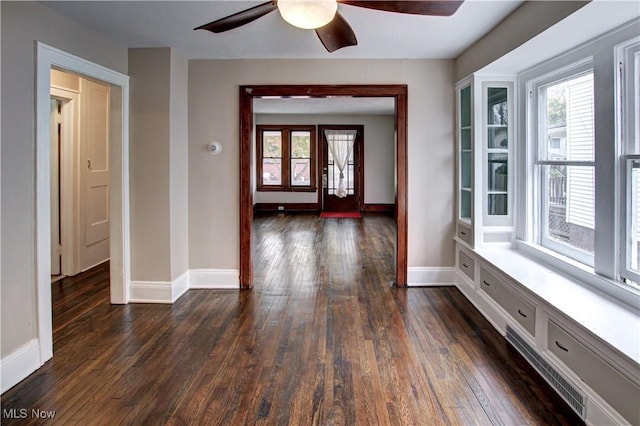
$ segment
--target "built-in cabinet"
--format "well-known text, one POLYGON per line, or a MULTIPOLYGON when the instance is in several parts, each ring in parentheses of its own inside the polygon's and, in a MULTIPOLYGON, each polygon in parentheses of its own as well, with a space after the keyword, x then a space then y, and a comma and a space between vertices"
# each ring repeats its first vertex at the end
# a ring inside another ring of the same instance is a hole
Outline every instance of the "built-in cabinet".
POLYGON ((580 284, 527 258, 511 248, 514 235, 514 153, 517 141, 514 123, 515 93, 515 78, 511 76, 474 75, 456 84, 456 121, 457 197, 456 246, 457 286, 495 328, 503 334, 588 424, 640 424, 640 351, 636 348, 623 347, 628 340, 621 336, 615 324, 624 324, 631 330, 640 326, 640 322, 636 316, 597 295, 585 296, 580 284))
POLYGON ((515 77, 496 77, 475 75, 462 81, 456 87, 457 121, 457 237, 472 247, 492 242, 507 242, 511 240, 513 232, 513 172, 513 145, 514 133, 513 118, 515 77))
MULTIPOLYGON (((460 290, 489 321, 538 371, 588 424, 640 424, 640 370, 637 363, 620 352, 609 343, 594 335, 594 331, 604 332, 601 328, 601 318, 595 321, 598 325, 580 322, 569 317, 531 289, 537 285, 545 286, 554 285, 562 292, 573 293, 565 286, 568 279, 559 274, 549 273, 524 274, 533 277, 538 275, 547 282, 532 285, 528 282, 520 282, 495 265, 500 257, 499 251, 514 252, 508 249, 476 251, 457 239, 457 283, 460 290)), ((503 258, 505 262, 521 264, 524 269, 528 267, 523 259, 503 258)), ((603 306, 599 315, 608 315, 607 309, 603 306)), ((615 314, 603 322, 616 321, 615 314)), ((634 329, 634 324, 628 324, 629 329, 634 329)))

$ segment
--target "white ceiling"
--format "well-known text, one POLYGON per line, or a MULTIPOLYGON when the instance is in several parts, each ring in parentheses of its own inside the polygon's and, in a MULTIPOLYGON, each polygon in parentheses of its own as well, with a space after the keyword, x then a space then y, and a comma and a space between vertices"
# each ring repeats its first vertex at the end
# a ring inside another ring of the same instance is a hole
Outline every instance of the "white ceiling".
POLYGON ((452 17, 417 16, 378 11, 340 4, 339 10, 352 27, 358 39, 358 46, 348 47, 332 53, 327 53, 312 30, 300 30, 286 23, 276 11, 242 27, 220 34, 214 34, 204 30, 194 31, 193 28, 264 2, 231 0, 215 1, 45 1, 45 5, 106 35, 119 44, 129 47, 173 47, 188 59, 279 58, 455 58, 520 5, 521 0, 466 0, 452 17))

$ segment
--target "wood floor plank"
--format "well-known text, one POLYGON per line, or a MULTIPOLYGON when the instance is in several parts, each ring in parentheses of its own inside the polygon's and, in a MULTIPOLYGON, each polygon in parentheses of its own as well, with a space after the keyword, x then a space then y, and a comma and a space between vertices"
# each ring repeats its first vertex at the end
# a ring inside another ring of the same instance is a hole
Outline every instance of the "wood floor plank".
MULTIPOLYGON (((109 305, 108 263, 52 285, 54 340, 54 359, 2 396, 2 408, 56 410, 56 422, 61 424, 328 425, 547 424, 568 425, 582 422, 456 288, 394 288, 391 284, 394 278, 395 220, 381 215, 366 215, 361 219, 322 219, 313 214, 258 215, 254 222, 255 248, 254 252, 255 286, 253 290, 190 290, 173 305, 109 305)), ((19 420, 3 417, 2 424, 41 424, 38 419, 19 420)))

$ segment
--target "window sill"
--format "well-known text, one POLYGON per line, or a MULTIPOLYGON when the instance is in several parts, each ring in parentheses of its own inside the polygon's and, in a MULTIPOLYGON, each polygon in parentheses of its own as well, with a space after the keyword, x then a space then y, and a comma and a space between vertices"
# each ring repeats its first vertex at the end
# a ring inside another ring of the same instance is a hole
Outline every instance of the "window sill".
POLYGON ((578 280, 587 286, 591 287, 593 291, 598 291, 609 297, 611 297, 633 309, 640 310, 640 291, 632 287, 600 275, 595 272, 594 268, 540 246, 518 240, 516 240, 515 245, 521 252, 534 260, 553 267, 562 272, 578 280))
MULTIPOLYGON (((533 257, 524 246, 518 243, 518 248, 482 248, 473 250, 477 255, 531 292, 550 306, 583 327, 596 337, 615 349, 637 365, 640 363, 640 297, 631 291, 625 303, 595 289, 580 277, 573 276, 533 257)), ((592 276, 600 280, 608 281, 592 273, 592 276)))

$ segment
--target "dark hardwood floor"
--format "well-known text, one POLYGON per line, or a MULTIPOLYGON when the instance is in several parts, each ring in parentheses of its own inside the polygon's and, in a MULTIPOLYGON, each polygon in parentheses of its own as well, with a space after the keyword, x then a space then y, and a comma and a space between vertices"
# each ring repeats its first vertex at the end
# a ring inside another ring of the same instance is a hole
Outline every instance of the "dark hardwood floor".
MULTIPOLYGON (((107 264, 74 278, 67 278, 53 285, 54 323, 54 359, 2 396, 2 409, 53 410, 58 424, 157 424, 240 425, 244 424, 341 425, 425 425, 438 424, 523 425, 581 424, 580 420, 455 288, 395 288, 389 285, 394 275, 394 220, 368 214, 362 219, 321 219, 314 214, 260 216, 255 219, 255 288, 251 290, 190 290, 173 305, 109 305, 107 264)), ((43 422, 31 417, 24 420, 1 419, 3 424, 33 424, 43 422)))

